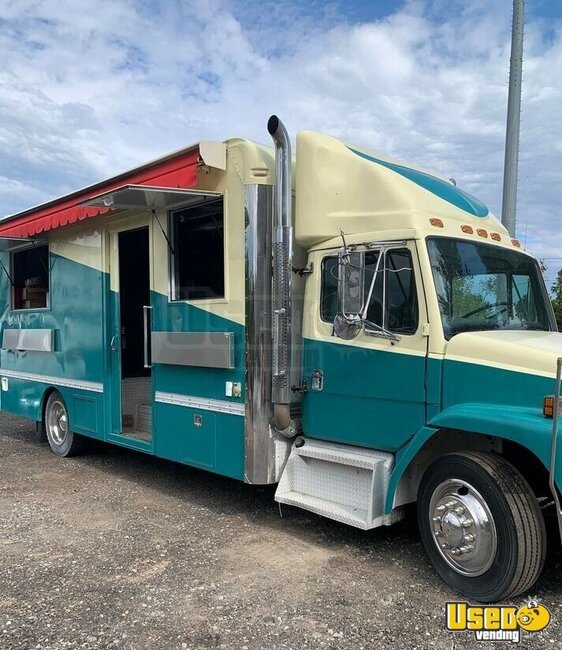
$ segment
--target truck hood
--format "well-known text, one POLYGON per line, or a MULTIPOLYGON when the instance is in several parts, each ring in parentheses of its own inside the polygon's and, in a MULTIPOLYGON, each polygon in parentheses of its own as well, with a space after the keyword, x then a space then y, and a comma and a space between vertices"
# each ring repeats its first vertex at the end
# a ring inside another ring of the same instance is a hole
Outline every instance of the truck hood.
POLYGON ((558 357, 562 357, 562 333, 556 332, 532 331, 486 331, 482 332, 468 332, 455 335, 447 344, 444 359, 478 364, 548 377, 554 377, 556 373, 556 361, 558 357))

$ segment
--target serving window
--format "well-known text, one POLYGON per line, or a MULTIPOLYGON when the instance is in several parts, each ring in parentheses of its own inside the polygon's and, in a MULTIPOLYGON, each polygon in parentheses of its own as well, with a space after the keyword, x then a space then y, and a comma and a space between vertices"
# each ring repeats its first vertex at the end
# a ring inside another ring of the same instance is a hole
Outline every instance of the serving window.
POLYGON ((49 258, 48 245, 41 245, 11 253, 11 278, 13 286, 12 308, 18 310, 47 308, 49 304, 49 258))
POLYGON ((171 246, 171 300, 191 300, 220 299, 225 297, 225 277, 224 214, 223 203, 222 199, 203 203, 171 213, 170 218, 171 246))

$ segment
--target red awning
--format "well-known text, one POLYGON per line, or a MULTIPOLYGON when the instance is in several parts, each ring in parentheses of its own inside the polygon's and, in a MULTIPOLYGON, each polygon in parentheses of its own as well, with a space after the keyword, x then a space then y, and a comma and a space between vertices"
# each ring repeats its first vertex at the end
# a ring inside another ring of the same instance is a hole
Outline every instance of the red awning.
POLYGON ((0 223, 0 237, 30 237, 63 226, 111 212, 111 208, 88 207, 81 205, 91 197, 128 185, 140 185, 164 188, 194 188, 197 183, 197 168, 199 157, 199 149, 195 148, 144 166, 96 184, 74 193, 15 215, 0 223))

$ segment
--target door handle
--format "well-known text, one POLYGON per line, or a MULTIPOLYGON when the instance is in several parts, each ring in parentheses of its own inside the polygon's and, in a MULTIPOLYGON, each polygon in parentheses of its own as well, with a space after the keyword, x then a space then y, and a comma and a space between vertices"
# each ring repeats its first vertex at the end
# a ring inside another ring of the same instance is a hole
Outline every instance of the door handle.
POLYGON ((118 336, 117 334, 114 334, 110 342, 110 347, 112 352, 115 352, 117 348, 116 344, 118 336))
POLYGON ((144 335, 144 368, 147 369, 151 368, 152 366, 150 358, 150 346, 151 326, 149 314, 153 307, 149 305, 145 305, 143 308, 143 319, 144 327, 143 325, 144 335))

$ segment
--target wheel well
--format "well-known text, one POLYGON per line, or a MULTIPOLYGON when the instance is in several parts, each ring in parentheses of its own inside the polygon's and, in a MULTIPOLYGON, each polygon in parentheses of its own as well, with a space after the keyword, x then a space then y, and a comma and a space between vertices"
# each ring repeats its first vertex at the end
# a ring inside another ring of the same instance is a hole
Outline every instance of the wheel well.
POLYGON ((551 498, 549 483, 549 473, 546 467, 532 451, 516 442, 509 440, 503 440, 503 447, 502 456, 518 469, 528 482, 537 497, 547 496, 551 498))
POLYGON ((57 390, 55 387, 51 386, 44 391, 42 399, 41 410, 41 422, 44 426, 45 416, 45 412, 47 403, 50 395, 57 390))
POLYGON ((399 481, 394 501, 396 507, 416 500, 419 485, 424 472, 431 463, 442 455, 453 452, 474 450, 495 452, 502 456, 516 467, 527 480, 537 497, 550 496, 548 481, 548 471, 534 453, 527 448, 513 441, 493 436, 450 429, 441 429, 434 434, 421 448, 410 462, 399 481))

